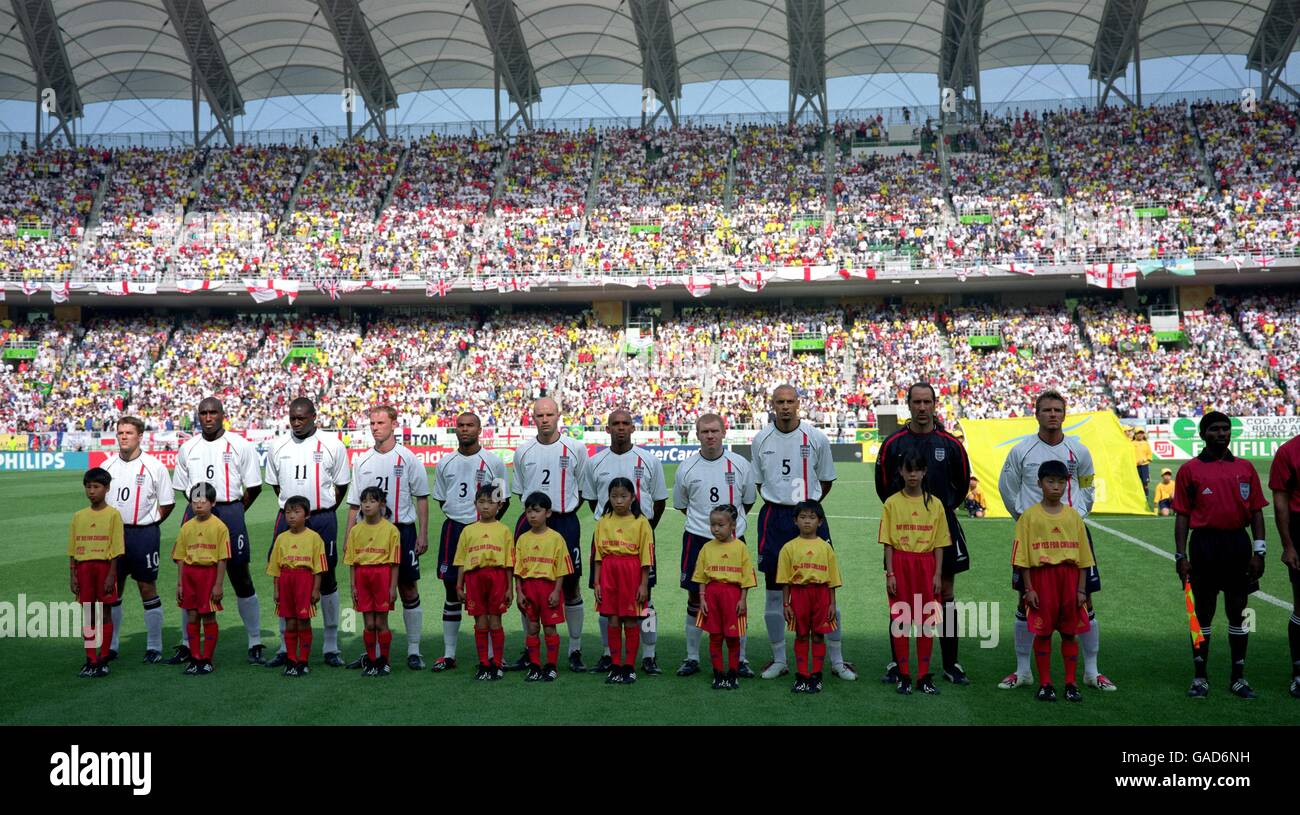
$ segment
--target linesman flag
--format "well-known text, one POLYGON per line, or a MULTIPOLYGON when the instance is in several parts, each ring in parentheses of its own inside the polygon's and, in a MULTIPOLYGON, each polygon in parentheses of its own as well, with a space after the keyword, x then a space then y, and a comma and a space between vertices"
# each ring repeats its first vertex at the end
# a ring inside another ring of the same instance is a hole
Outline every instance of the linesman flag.
POLYGON ((1197 647, 1206 639, 1202 633, 1202 628, 1195 610, 1195 603, 1192 588, 1189 581, 1184 583, 1184 594, 1190 632, 1193 647, 1197 647))

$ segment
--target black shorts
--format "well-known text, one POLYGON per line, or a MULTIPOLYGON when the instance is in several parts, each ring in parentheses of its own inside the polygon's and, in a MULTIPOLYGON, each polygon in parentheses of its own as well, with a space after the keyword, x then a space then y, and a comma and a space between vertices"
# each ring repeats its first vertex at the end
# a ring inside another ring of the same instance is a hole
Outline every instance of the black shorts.
POLYGON ((1172 511, 1172 499, 1164 499, 1157 503, 1157 510, 1163 510, 1167 509, 1172 511))
POLYGON ((1259 582, 1251 577, 1250 568, 1253 551, 1252 542, 1245 529, 1225 530, 1202 528, 1192 530, 1188 549, 1190 569, 1189 578, 1193 592, 1198 597, 1208 598, 1220 592, 1248 594, 1258 590, 1259 582))
MULTIPOLYGON (((1094 565, 1085 570, 1086 574, 1085 590, 1089 596, 1101 591, 1102 586, 1090 528, 1085 526, 1085 531, 1094 565)), ((1021 584, 1019 571, 1013 566, 1012 571, 1011 585, 1014 590, 1023 595, 1023 588, 1021 584)))
POLYGON ((1137 465, 1137 469, 1140 481, 1145 485, 1149 484, 1150 474, 1150 464, 1146 465, 1137 465))
MULTIPOLYGON (((337 507, 328 509, 312 511, 308 516, 306 527, 316 532, 324 542, 328 568, 331 573, 335 571, 338 559, 337 544, 337 507)), ((274 539, 289 529, 282 510, 277 513, 274 529, 274 539)), ((271 552, 269 548, 267 557, 269 562, 271 552)))
POLYGON ((954 512, 950 510, 945 510, 947 523, 951 538, 951 545, 943 548, 943 554, 942 575, 948 577, 970 570, 970 557, 964 533, 954 512))
MULTIPOLYGON (((698 593, 700 589, 699 584, 692 581, 691 577, 693 576, 700 552, 703 546, 713 538, 700 536, 684 531, 682 538, 682 551, 681 570, 679 582, 681 588, 692 593, 698 593)), ((742 543, 746 543, 745 538, 742 536, 738 538, 742 543)))
POLYGON ((134 526, 128 524, 124 528, 124 556, 118 560, 118 572, 119 596, 128 576, 140 583, 156 583, 159 575, 160 545, 160 522, 155 524, 134 526))
POLYGON ((398 582, 404 584, 415 584, 420 578, 420 570, 419 559, 416 553, 416 546, 418 534, 417 525, 413 523, 397 523, 396 526, 399 532, 401 556, 398 573, 398 582))
MULTIPOLYGON (((547 522, 547 526, 561 535, 567 544, 573 564, 574 571, 570 577, 575 578, 580 577, 582 573, 581 548, 580 542, 581 534, 581 525, 576 512, 566 513, 553 512, 547 522)), ((515 528, 515 541, 529 529, 526 515, 521 513, 515 528)))
MULTIPOLYGON (((240 500, 234 502, 216 503, 213 508, 213 514, 227 526, 231 547, 230 564, 242 564, 246 565, 250 562, 251 544, 246 525, 244 505, 240 500)), ((192 506, 187 504, 182 519, 182 523, 189 521, 193 516, 192 506)))
POLYGON ((445 518, 440 532, 437 556, 438 560, 438 578, 445 582, 456 582, 458 578, 459 568, 454 565, 459 537, 468 524, 464 524, 450 518, 445 518))
POLYGON ((968 500, 963 504, 970 517, 975 517, 977 512, 983 511, 983 508, 977 502, 968 500))
MULTIPOLYGON (((758 560, 755 568, 767 577, 766 585, 770 588, 775 582, 781 548, 800 534, 795 521, 796 515, 794 505, 764 503, 759 513, 757 521, 758 535, 758 560)), ((817 531, 818 536, 832 544, 828 523, 823 520, 817 531)))

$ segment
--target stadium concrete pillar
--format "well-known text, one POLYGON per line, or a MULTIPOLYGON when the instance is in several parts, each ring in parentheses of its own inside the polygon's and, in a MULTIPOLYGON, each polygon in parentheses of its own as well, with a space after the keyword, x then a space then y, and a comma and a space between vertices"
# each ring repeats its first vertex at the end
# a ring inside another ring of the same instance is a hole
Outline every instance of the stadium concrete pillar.
POLYGON ((199 85, 197 67, 191 66, 191 89, 193 136, 193 143, 196 150, 200 145, 200 136, 199 85))
MULTIPOLYGON (((353 104, 351 98, 345 106, 347 140, 351 141, 353 136, 353 104)), ((343 76, 345 93, 351 90, 350 74, 347 60, 345 59, 343 63, 343 76)))

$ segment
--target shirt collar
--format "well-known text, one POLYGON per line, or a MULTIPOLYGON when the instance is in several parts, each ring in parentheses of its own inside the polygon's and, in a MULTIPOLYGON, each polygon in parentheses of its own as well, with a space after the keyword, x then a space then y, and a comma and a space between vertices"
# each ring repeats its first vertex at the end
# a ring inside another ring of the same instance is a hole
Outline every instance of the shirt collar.
POLYGON ((1208 448, 1202 451, 1197 457, 1197 458, 1206 463, 1213 463, 1216 461, 1231 462, 1235 460, 1235 458, 1230 449, 1226 450, 1222 458, 1218 459, 1207 457, 1208 448))

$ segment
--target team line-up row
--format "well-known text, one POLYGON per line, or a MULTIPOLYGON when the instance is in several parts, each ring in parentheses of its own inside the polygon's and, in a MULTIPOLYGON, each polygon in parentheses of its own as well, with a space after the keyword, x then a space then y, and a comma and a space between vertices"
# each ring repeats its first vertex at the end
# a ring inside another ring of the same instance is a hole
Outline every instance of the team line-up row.
MULTIPOLYGON (((569 670, 585 672, 581 649, 584 614, 579 508, 586 502, 597 522, 588 550, 604 654, 595 667, 612 684, 635 683, 638 651, 642 673, 659 674, 652 592, 657 579, 654 534, 670 494, 657 457, 631 443, 634 419, 623 409, 608 415, 609 446, 588 458, 584 444, 560 432, 560 406, 547 397, 532 406, 537 436, 517 448, 511 478, 499 456, 479 445, 481 422, 468 412, 456 418, 457 449, 438 462, 432 485, 420 460, 394 438, 395 410, 377 406, 369 416, 375 446, 351 463, 339 438, 316 427, 315 405, 303 397, 289 405, 290 434, 274 442, 263 479, 253 445, 226 428, 222 403, 209 396, 196 408, 201 432, 181 445, 174 473, 139 448, 143 423, 130 416, 118 421, 119 452, 83 479, 91 506, 74 516, 68 543, 72 590, 88 608, 85 676, 102 677, 117 656, 126 576, 136 580, 144 608, 147 663, 186 664, 186 674, 211 674, 225 580, 229 578, 248 637, 248 662, 306 675, 315 615, 322 616, 324 664, 340 668, 337 507, 349 505, 343 538, 354 609, 365 616, 365 654, 347 665, 370 677, 389 674, 392 635, 386 617, 401 602, 410 669, 421 670, 420 558, 430 550, 428 498, 438 501, 446 517, 437 539, 437 571, 447 593, 443 609, 444 654, 430 666, 435 673, 454 669, 462 611, 473 616, 479 680, 492 681, 517 667, 528 681, 555 681, 561 661, 557 625, 567 626, 569 670), (281 506, 267 563, 282 634, 275 657, 265 657, 245 515, 266 482, 281 506), (186 638, 169 660, 162 656, 162 601, 157 592, 161 524, 175 507, 175 490, 189 501, 172 556, 179 566, 177 600, 186 613, 186 638), (502 618, 513 604, 521 611, 526 648, 515 662, 507 663, 502 618), (525 504, 513 531, 502 523, 513 493, 525 504)), ((799 415, 798 390, 785 384, 771 394, 773 421, 752 440, 752 461, 724 448, 725 423, 716 413, 697 417, 698 452, 678 467, 672 505, 686 515, 679 584, 688 594, 682 677, 700 672, 700 644, 707 631, 716 689, 735 689, 742 678, 775 679, 789 672, 785 632, 795 631, 796 692, 819 692, 824 662, 843 681, 858 677, 843 655, 837 592, 843 581, 822 504, 837 478, 829 440, 799 415), (773 658, 757 675, 746 660, 747 594, 763 574, 763 618, 773 658), (755 562, 746 543, 747 514, 761 496, 755 562)), ((1100 633, 1093 601, 1102 584, 1085 518, 1093 504, 1093 461, 1085 445, 1062 432, 1067 400, 1048 389, 1034 403, 1040 431, 1013 447, 1002 468, 998 492, 1016 520, 1011 577, 1018 594, 1015 630, 1017 669, 998 684, 1004 690, 1031 684, 1038 669, 1038 699, 1052 702, 1051 637, 1060 633, 1065 699, 1080 702, 1078 660, 1084 658, 1083 684, 1109 692, 1117 687, 1097 666, 1100 633)), ((885 677, 902 693, 938 693, 930 655, 938 638, 942 678, 959 687, 970 682, 958 659, 955 579, 971 565, 957 511, 967 500, 972 474, 965 447, 936 421, 934 388, 920 382, 908 391, 909 422, 881 444, 874 475, 883 506, 879 535, 889 602, 891 659, 885 677)), ((1253 466, 1229 452, 1229 417, 1210 411, 1199 422, 1205 450, 1179 470, 1172 499, 1178 576, 1194 608, 1192 698, 1208 695, 1208 647, 1219 594, 1223 594, 1232 664, 1228 687, 1237 697, 1255 697, 1244 673, 1248 637, 1243 613, 1265 565, 1264 492, 1253 466)), ((1290 510, 1300 510, 1300 441, 1279 450, 1270 477, 1283 554, 1294 587, 1300 587, 1300 562, 1290 535, 1290 510)), ((1294 671, 1289 694, 1300 698, 1300 619, 1294 612, 1288 629, 1294 671)))

